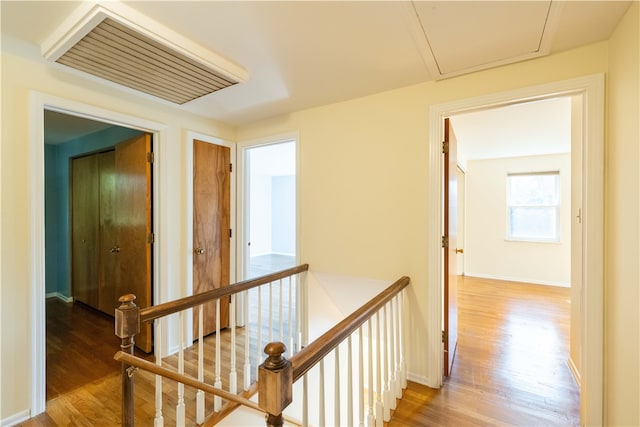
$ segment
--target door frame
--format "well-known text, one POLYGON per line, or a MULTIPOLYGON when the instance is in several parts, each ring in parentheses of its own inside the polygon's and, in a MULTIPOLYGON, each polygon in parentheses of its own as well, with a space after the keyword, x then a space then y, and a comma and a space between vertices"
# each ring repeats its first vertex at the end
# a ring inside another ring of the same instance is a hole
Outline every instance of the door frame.
POLYGON ((428 185, 428 202, 429 208, 427 220, 428 236, 427 268, 428 280, 428 319, 427 382, 430 387, 439 388, 442 384, 443 363, 441 350, 442 312, 442 251, 440 239, 442 231, 442 186, 441 143, 444 133, 443 129, 444 117, 475 110, 567 95, 582 95, 583 111, 583 153, 582 184, 584 221, 583 226, 583 310, 580 317, 582 328, 581 411, 581 425, 600 425, 603 421, 603 345, 604 323, 603 302, 604 242, 604 126, 604 73, 582 77, 434 105, 430 106, 429 130, 428 185))
MULTIPOLYGON (((238 234, 236 225, 237 175, 236 143, 213 136, 187 130, 186 137, 187 142, 185 152, 186 190, 186 229, 185 233, 186 239, 185 261, 187 266, 185 274, 186 295, 193 295, 193 176, 194 164, 193 160, 194 150, 194 141, 197 140, 230 148, 230 159, 233 169, 230 175, 230 227, 232 231, 232 236, 230 240, 230 257, 229 276, 230 284, 236 283, 236 243, 238 234)), ((187 343, 193 342, 193 317, 190 309, 189 314, 185 315, 185 323, 184 336, 187 343)), ((166 354, 172 354, 178 350, 177 342, 169 347, 166 354)))
MULTIPOLYGON (((31 358, 31 417, 43 412, 46 408, 46 312, 45 299, 46 295, 45 282, 45 218, 44 211, 45 201, 44 180, 44 111, 48 110, 144 131, 152 135, 155 155, 155 164, 153 170, 153 232, 157 235, 168 227, 161 214, 160 195, 160 182, 162 178, 158 172, 163 169, 161 152, 167 141, 166 126, 159 123, 34 91, 30 93, 29 136, 29 162, 30 172, 28 180, 30 211, 29 220, 31 231, 29 239, 31 251, 30 256, 30 326, 31 358)), ((164 264, 159 260, 167 259, 168 245, 157 238, 153 253, 152 290, 154 305, 163 300, 168 288, 164 264)))
MULTIPOLYGON (((272 136, 242 141, 238 143, 238 169, 240 172, 238 178, 238 212, 240 216, 238 223, 238 240, 239 242, 237 256, 238 261, 237 266, 237 276, 242 281, 245 277, 245 269, 247 262, 247 250, 248 238, 247 234, 249 217, 248 216, 248 203, 246 191, 249 169, 247 166, 246 154, 247 150, 258 147, 282 143, 290 141, 294 141, 295 149, 295 163, 296 176, 295 180, 296 190, 296 235, 295 239, 296 251, 295 258, 298 265, 301 259, 300 242, 300 197, 301 193, 300 186, 300 154, 299 131, 293 131, 272 136)), ((240 310, 236 312, 240 315, 240 310)))

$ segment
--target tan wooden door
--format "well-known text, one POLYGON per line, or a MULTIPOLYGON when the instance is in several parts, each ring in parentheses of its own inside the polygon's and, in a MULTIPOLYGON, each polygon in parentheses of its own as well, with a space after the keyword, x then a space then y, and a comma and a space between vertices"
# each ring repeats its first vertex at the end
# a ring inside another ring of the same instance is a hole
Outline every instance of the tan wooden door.
MULTIPOLYGON (((202 141, 194 140, 193 203, 193 242, 194 246, 193 267, 193 294, 200 293, 229 285, 230 275, 230 197, 231 193, 230 148, 202 141)), ((216 306, 214 302, 204 305, 203 318, 203 335, 208 335, 216 330, 216 306)), ((226 298, 220 302, 220 329, 228 327, 229 319, 229 300, 226 298)), ((195 307, 194 312, 194 339, 199 336, 199 317, 200 307, 195 307)))
MULTIPOLYGON (((116 297, 131 293, 137 296, 135 303, 142 308, 152 305, 152 294, 151 279, 152 261, 151 164, 148 160, 148 155, 151 151, 151 135, 145 134, 117 144, 115 151, 116 207, 115 218, 117 240, 110 253, 117 258, 117 266, 115 270, 116 297)), ((152 348, 151 326, 147 324, 135 338, 136 345, 145 352, 150 352, 152 348)))
POLYGON ((97 154, 100 172, 99 179, 99 197, 100 201, 99 224, 99 231, 100 241, 98 254, 99 270, 99 295, 98 308, 109 315, 113 315, 119 297, 116 293, 115 278, 115 273, 117 266, 117 258, 110 250, 116 246, 117 242, 115 223, 115 200, 116 196, 115 161, 115 150, 97 154))
POLYGON ((445 122, 444 161, 444 269, 444 338, 444 367, 443 372, 444 376, 449 376, 452 370, 457 344, 457 271, 456 267, 457 191, 457 141, 450 120, 446 117, 445 122))
POLYGON ((97 191, 99 171, 97 157, 90 155, 72 159, 71 185, 72 245, 72 264, 71 269, 73 293, 74 299, 94 307, 98 307, 98 261, 96 257, 99 243, 98 233, 99 196, 97 191))

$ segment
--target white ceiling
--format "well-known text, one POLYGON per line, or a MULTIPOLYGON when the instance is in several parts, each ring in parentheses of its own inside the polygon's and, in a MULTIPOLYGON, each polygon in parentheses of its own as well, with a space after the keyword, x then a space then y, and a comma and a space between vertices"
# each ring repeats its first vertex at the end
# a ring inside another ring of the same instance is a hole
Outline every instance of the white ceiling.
MULTIPOLYGON (((121 2, 155 22, 156 28, 167 28, 245 68, 250 76, 247 81, 189 102, 178 108, 232 124, 242 124, 311 107, 340 101, 535 56, 559 51, 607 39, 629 6, 631 1, 533 1, 462 2, 394 1, 255 1, 155 1, 121 2)), ((43 62, 41 45, 81 3, 76 1, 4 1, 0 2, 2 10, 2 48, 43 62)))

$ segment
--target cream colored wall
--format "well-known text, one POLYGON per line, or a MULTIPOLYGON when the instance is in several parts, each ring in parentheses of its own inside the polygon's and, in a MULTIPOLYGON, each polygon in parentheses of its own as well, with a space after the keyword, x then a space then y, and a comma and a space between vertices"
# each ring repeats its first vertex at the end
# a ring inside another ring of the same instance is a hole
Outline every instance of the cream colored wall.
POLYGON ((340 103, 298 112, 242 127, 238 131, 238 140, 248 140, 295 130, 300 132, 301 255, 304 262, 309 262, 312 269, 391 280, 406 274, 412 278, 409 367, 414 379, 424 380, 427 374, 426 363, 427 275, 426 266, 427 252, 426 239, 439 239, 439 236, 427 236, 427 191, 428 171, 429 109, 431 105, 606 71, 607 43, 600 43, 583 48, 543 58, 438 82, 430 82, 340 103))
POLYGON ((571 235, 570 224, 571 162, 570 153, 553 155, 477 160, 467 162, 466 184, 467 183, 466 211, 465 274, 472 276, 570 287, 571 235), (507 225, 506 192, 506 178, 508 173, 551 171, 560 171, 561 186, 560 223, 560 241, 551 243, 515 241, 506 240, 507 225))
MULTIPOLYGON (((429 105, 608 71, 608 43, 598 43, 584 48, 438 82, 430 82, 340 103, 297 112, 239 128, 237 140, 248 140, 295 130, 300 130, 301 236, 302 261, 309 262, 314 270, 392 280, 406 273, 412 277, 409 369, 416 380, 426 375, 426 240, 426 224, 428 115, 429 105)), ((90 81, 84 81, 43 64, 27 62, 11 54, 2 54, 2 100, 1 193, 2 213, 1 326, 2 380, 0 420, 30 407, 30 370, 29 301, 30 295, 28 199, 28 90, 35 90, 168 124, 167 170, 161 172, 167 185, 162 190, 169 220, 177 225, 168 239, 179 243, 175 251, 181 251, 185 220, 182 210, 185 182, 182 169, 185 127, 224 138, 234 137, 231 129, 128 94, 121 94, 90 81)), ((610 116, 607 156, 607 277, 607 396, 609 421, 638 420, 637 360, 638 202, 637 145, 638 7, 635 3, 611 45, 610 106, 617 116, 610 116), (613 313, 612 306, 635 314, 635 325, 622 320, 623 310, 613 313), (630 229, 636 231, 636 239, 628 239, 630 229), (626 226, 623 230, 614 225, 620 220, 626 226), (635 92, 622 90, 633 85, 635 92), (629 363, 635 351, 635 365, 629 363), (626 374, 621 363, 628 365, 626 374)), ((178 282, 186 267, 179 262, 169 267, 169 280, 178 282)))
MULTIPOLYGON (((186 267, 181 263, 185 234, 184 195, 182 189, 186 187, 183 166, 183 157, 186 129, 233 140, 235 136, 234 129, 193 115, 180 112, 173 108, 78 77, 43 63, 35 63, 3 50, 2 55, 2 173, 1 202, 3 207, 1 220, 2 238, 1 302, 2 306, 1 330, 2 380, 0 395, 2 409, 0 420, 30 410, 31 358, 31 315, 30 310, 31 286, 30 255, 29 190, 29 136, 29 91, 35 91, 161 123, 166 126, 166 143, 158 153, 166 159, 160 172, 160 192, 159 197, 162 219, 172 226, 160 238, 170 241, 168 259, 179 261, 164 263, 167 283, 183 283, 186 267)), ((172 292, 174 298, 180 294, 180 290, 172 292)))
POLYGON ((640 183, 639 162, 640 122, 639 95, 640 63, 639 3, 635 1, 609 42, 608 115, 608 136, 605 167, 606 173, 605 276, 605 414, 608 425, 640 426, 640 353, 639 349, 640 327, 639 307, 640 303, 639 279, 640 275, 640 230, 638 222, 640 215, 639 199, 640 183))

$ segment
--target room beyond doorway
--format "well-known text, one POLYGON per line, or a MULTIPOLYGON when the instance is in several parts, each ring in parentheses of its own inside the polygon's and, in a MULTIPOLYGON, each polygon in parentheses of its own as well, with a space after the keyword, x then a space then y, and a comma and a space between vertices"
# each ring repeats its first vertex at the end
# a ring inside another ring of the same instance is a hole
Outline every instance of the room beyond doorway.
POLYGON ((264 145, 250 146, 244 149, 243 160, 245 165, 243 201, 245 206, 244 213, 245 220, 244 241, 244 278, 252 278, 294 266, 296 262, 297 211, 296 206, 296 140, 286 140, 264 145))

